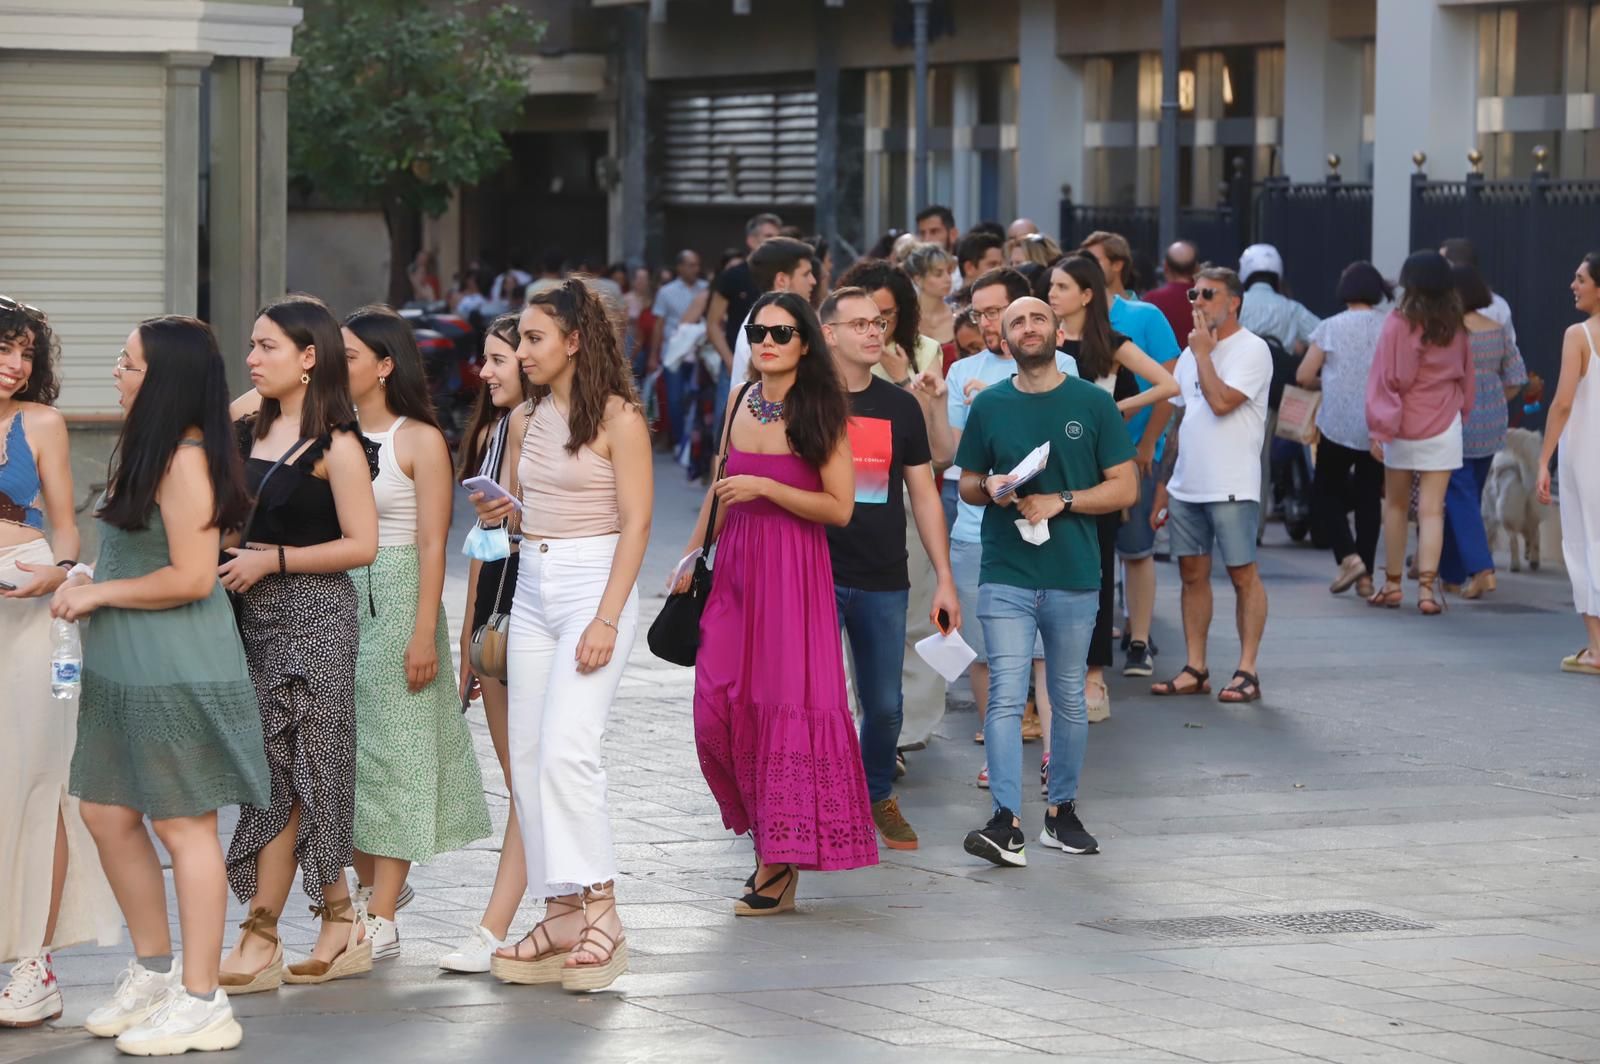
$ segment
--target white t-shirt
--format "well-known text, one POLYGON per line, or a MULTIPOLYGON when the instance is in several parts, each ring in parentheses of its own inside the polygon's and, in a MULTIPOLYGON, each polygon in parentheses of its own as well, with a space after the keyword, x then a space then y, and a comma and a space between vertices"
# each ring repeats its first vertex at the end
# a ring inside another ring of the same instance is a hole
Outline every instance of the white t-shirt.
POLYGON ((752 355, 751 348, 743 326, 751 321, 748 312, 737 333, 733 353, 733 358, 731 370, 731 380, 734 386, 744 381, 748 373, 752 355))
POLYGON ((1186 409, 1179 431, 1179 452, 1175 470, 1167 487, 1171 497, 1185 502, 1260 501, 1261 461, 1273 364, 1270 350, 1262 339, 1245 329, 1219 342, 1210 356, 1223 383, 1249 397, 1226 416, 1218 417, 1203 396, 1194 354, 1187 347, 1182 353, 1174 370, 1180 393, 1169 401, 1186 409))

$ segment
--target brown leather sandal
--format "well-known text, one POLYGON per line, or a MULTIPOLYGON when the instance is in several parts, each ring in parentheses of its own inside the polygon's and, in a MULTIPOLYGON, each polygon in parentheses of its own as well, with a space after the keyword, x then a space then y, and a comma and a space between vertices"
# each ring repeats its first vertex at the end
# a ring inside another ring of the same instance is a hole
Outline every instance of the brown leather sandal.
POLYGON ((246 936, 253 934, 271 943, 273 947, 272 957, 264 967, 253 974, 218 971, 218 982, 230 997, 279 989, 284 980, 284 953, 277 931, 278 916, 262 906, 251 911, 246 920, 239 925, 246 936))
POLYGON ((557 946, 546 925, 553 919, 584 911, 582 904, 574 904, 561 897, 547 898, 544 918, 520 941, 512 948, 514 956, 503 956, 497 951, 491 958, 491 973, 503 982, 519 985, 534 985, 561 982, 561 966, 574 947, 557 946), (532 957, 524 958, 517 954, 523 942, 532 941, 536 951, 532 957))
POLYGON ((310 913, 326 923, 348 923, 350 928, 344 949, 331 962, 312 958, 289 965, 283 979, 292 984, 318 984, 370 971, 372 967, 372 944, 370 938, 359 938, 364 922, 357 919, 353 899, 347 898, 310 907, 310 913))
POLYGON ((628 970, 628 954, 625 934, 612 935, 589 921, 598 908, 602 914, 608 909, 615 910, 614 882, 585 888, 583 894, 586 925, 560 972, 560 981, 564 990, 579 992, 605 989, 628 970), (582 961, 579 955, 587 955, 598 959, 589 963, 582 961))
POLYGON ((1210 694, 1209 670, 1198 670, 1186 664, 1178 675, 1171 679, 1153 684, 1150 689, 1153 696, 1181 696, 1210 694), (1177 681, 1184 673, 1194 677, 1197 682, 1194 687, 1179 687, 1177 681))
POLYGON ((1382 587, 1368 598, 1368 605, 1375 608, 1384 608, 1395 609, 1399 608, 1403 600, 1403 586, 1400 580, 1393 578, 1386 568, 1384 574, 1384 581, 1382 587))
POLYGON ((1418 611, 1425 616, 1437 616, 1445 611, 1445 599, 1443 590, 1437 586, 1437 571, 1420 572, 1418 579, 1419 587, 1418 611))

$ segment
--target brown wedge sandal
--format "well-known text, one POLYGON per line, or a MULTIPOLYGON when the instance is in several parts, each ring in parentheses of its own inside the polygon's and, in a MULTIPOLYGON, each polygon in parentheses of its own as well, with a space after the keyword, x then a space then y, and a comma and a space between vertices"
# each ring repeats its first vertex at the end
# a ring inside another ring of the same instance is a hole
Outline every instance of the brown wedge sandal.
POLYGON ((252 910, 245 921, 239 925, 245 935, 255 935, 271 943, 273 947, 272 957, 262 969, 252 974, 219 971, 218 983, 230 997, 277 990, 284 981, 284 952, 277 931, 278 916, 262 906, 252 910))
POLYGON ((352 898, 346 898, 310 908, 310 913, 328 923, 346 923, 351 926, 345 947, 331 962, 311 958, 288 966, 283 979, 290 984, 319 984, 371 971, 372 967, 372 944, 370 938, 358 938, 364 923, 357 918, 352 898))
POLYGON ((625 934, 612 935, 589 921, 598 908, 603 916, 606 906, 615 911, 614 882, 586 888, 583 893, 586 925, 571 953, 567 964, 560 969, 560 982, 565 991, 582 992, 605 989, 628 970, 628 954, 625 934), (599 959, 592 963, 577 961, 580 952, 599 959))
POLYGON ((491 973, 503 982, 519 985, 536 985, 562 982, 562 965, 573 947, 561 947, 556 945, 545 924, 553 919, 583 911, 583 906, 574 904, 560 897, 547 898, 545 916, 512 950, 520 950, 523 942, 531 941, 537 950, 532 957, 503 956, 497 951, 491 958, 491 973))
POLYGON ((1177 677, 1151 685, 1151 694, 1158 696, 1184 696, 1209 694, 1211 690, 1209 682, 1209 670, 1198 670, 1186 664, 1177 677), (1194 687, 1179 687, 1177 681, 1185 674, 1194 677, 1197 682, 1194 687))

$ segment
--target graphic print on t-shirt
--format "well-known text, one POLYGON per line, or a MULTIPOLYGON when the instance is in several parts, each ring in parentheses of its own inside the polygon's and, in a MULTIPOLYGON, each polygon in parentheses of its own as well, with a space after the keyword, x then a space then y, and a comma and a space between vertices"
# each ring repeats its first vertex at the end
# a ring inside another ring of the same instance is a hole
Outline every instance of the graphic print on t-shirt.
POLYGON ((886 419, 866 417, 851 417, 848 422, 848 437, 852 450, 855 479, 855 502, 866 504, 884 504, 889 499, 889 484, 893 453, 892 422, 886 419))

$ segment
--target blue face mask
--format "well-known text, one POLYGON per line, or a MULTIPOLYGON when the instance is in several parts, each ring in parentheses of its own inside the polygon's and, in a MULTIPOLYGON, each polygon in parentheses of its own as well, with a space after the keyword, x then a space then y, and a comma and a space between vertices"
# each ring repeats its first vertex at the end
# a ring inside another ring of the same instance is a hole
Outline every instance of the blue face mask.
POLYGON ((510 553, 509 537, 505 526, 487 529, 475 522, 465 538, 461 552, 470 558, 484 562, 496 561, 508 558, 510 553))

